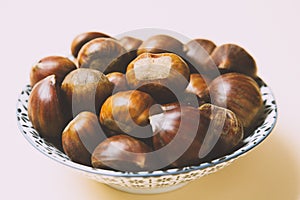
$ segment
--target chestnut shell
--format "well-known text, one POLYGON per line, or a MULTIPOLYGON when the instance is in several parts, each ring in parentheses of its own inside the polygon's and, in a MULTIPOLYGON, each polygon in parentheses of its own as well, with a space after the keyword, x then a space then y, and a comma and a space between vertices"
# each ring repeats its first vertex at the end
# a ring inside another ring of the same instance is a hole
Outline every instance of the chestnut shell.
POLYGON ((92 40, 98 38, 110 38, 112 37, 104 33, 98 32, 85 32, 76 36, 73 40, 71 46, 71 51, 72 55, 76 58, 77 57, 79 52, 83 45, 92 40))
POLYGON ((65 128, 62 134, 62 144, 64 152, 68 155, 71 160, 78 163, 86 165, 91 166, 91 155, 94 150, 98 144, 106 139, 106 136, 100 125, 99 119, 96 114, 89 112, 85 111, 80 113, 71 121, 69 123, 65 128))
POLYGON ((159 150, 163 148, 168 148, 157 155, 162 159, 169 160, 170 166, 177 167, 181 167, 193 165, 197 165, 209 156, 221 155, 232 149, 234 147, 240 142, 243 136, 243 128, 233 112, 227 109, 208 104, 204 104, 199 109, 187 106, 183 106, 168 110, 161 114, 150 116, 150 122, 153 128, 154 133, 153 140, 154 149, 159 150))
POLYGON ((119 41, 122 46, 129 52, 133 52, 134 51, 136 52, 137 50, 143 42, 143 41, 137 38, 129 36, 125 36, 121 38, 120 37, 119 41))
POLYGON ((56 75, 56 81, 60 84, 68 73, 77 68, 74 62, 73 62, 69 59, 65 57, 59 56, 49 56, 43 58, 36 63, 31 69, 30 74, 30 84, 32 88, 38 81, 39 81, 50 75, 56 75))
POLYGON ((235 72, 244 74, 249 76, 253 78, 257 78, 257 68, 256 63, 253 57, 243 48, 237 45, 233 44, 223 44, 223 45, 216 47, 212 53, 211 54, 211 58, 213 62, 208 63, 208 65, 216 66, 220 69, 229 71, 230 72, 235 72))
POLYGON ((250 128, 251 126, 255 126, 256 122, 255 121, 258 116, 259 112, 262 108, 263 104, 262 98, 258 84, 250 77, 243 74, 237 73, 226 73, 214 79, 210 84, 204 95, 207 100, 218 106, 224 107, 229 109, 233 111, 241 121, 245 129, 246 128, 250 128))
POLYGON ((33 87, 29 97, 28 104, 28 114, 29 118, 32 123, 33 127, 38 131, 41 136, 50 140, 55 140, 53 141, 61 140, 61 135, 64 128, 67 124, 71 117, 70 111, 66 105, 66 101, 61 90, 60 86, 57 81, 55 75, 50 75, 40 81, 33 87))
POLYGON ((195 39, 188 42, 188 43, 184 45, 185 56, 184 57, 185 59, 189 64, 190 69, 192 73, 211 73, 211 71, 216 70, 214 65, 209 65, 207 64, 210 59, 210 55, 212 52, 216 47, 216 46, 212 41, 205 39, 195 39))
POLYGON ((117 132, 129 133, 140 126, 145 126, 149 124, 149 119, 148 121, 149 114, 149 110, 151 106, 155 104, 155 102, 152 97, 148 94, 137 90, 131 90, 127 91, 122 91, 112 95, 105 101, 101 108, 100 115, 100 121, 102 125, 111 130, 117 132))
POLYGON ((104 74, 97 70, 82 68, 78 68, 67 75, 64 80, 61 87, 65 94, 67 99, 68 104, 74 116, 78 114, 83 111, 89 111, 94 113, 99 114, 100 108, 103 103, 112 93, 113 88, 113 84, 108 80, 104 74))
POLYGON ((138 49, 137 54, 139 55, 143 53, 165 53, 169 52, 170 53, 174 53, 178 55, 184 55, 183 50, 184 52, 184 48, 182 42, 171 36, 162 34, 158 34, 160 35, 154 35, 150 37, 142 43, 138 49))
POLYGON ((98 145, 94 151, 91 158, 93 167, 98 168, 111 168, 120 171, 124 171, 135 172, 144 170, 147 170, 148 166, 147 154, 152 149, 142 142, 127 135, 116 135, 108 138, 98 145))
POLYGON ((185 90, 186 92, 198 95, 198 96, 202 96, 201 94, 205 92, 208 86, 211 81, 209 77, 208 79, 205 75, 197 74, 191 74, 190 77, 189 83, 185 90))
POLYGON ((97 38, 90 41, 83 46, 80 50, 78 56, 78 62, 80 68, 89 68, 98 70, 106 74, 115 71, 124 72, 128 64, 124 61, 128 57, 126 49, 116 40, 109 38, 97 38))
POLYGON ((116 93, 120 91, 124 91, 129 90, 129 87, 128 87, 125 74, 124 74, 120 72, 112 72, 108 74, 106 74, 106 76, 111 83, 113 83, 114 87, 113 93, 116 93))

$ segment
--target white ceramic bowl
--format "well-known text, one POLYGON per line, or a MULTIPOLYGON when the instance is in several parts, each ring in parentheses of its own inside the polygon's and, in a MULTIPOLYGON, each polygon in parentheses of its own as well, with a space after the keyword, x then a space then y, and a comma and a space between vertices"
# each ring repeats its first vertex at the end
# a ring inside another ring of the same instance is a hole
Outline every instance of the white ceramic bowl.
POLYGON ((120 190, 132 193, 158 193, 170 191, 181 187, 192 181, 209 174, 217 171, 227 166, 240 157, 247 154, 251 150, 263 141, 271 132, 277 120, 277 106, 273 95, 269 87, 261 80, 259 80, 260 88, 264 104, 264 114, 261 125, 248 137, 243 140, 243 145, 238 149, 232 153, 208 162, 203 163, 197 166, 191 166, 182 168, 178 168, 161 171, 131 173, 127 172, 120 172, 109 170, 96 169, 73 162, 65 154, 43 139, 33 127, 28 117, 27 109, 28 99, 32 88, 29 85, 24 88, 19 97, 17 104, 17 119, 19 128, 24 137, 27 139, 32 146, 42 153, 56 161, 68 166, 82 173, 88 177, 105 184, 120 190))

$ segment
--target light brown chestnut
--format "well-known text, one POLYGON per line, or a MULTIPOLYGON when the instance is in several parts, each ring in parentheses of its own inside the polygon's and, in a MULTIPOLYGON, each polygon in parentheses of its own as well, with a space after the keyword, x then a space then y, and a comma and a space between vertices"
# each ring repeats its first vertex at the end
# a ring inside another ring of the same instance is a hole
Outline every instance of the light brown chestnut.
POLYGON ((93 153, 91 158, 92 162, 92 166, 96 168, 104 169, 108 168, 113 169, 120 171, 126 171, 130 172, 145 171, 148 169, 149 162, 147 158, 147 154, 152 149, 142 142, 127 135, 116 135, 108 138, 97 146, 93 153))
POLYGON ((189 63, 190 69, 192 73, 203 73, 210 72, 215 69, 215 67, 211 65, 207 65, 208 59, 210 59, 210 55, 212 52, 216 47, 215 43, 209 40, 205 39, 195 39, 188 42, 188 43, 184 45, 185 57, 186 61, 189 63))
POLYGON ((140 126, 145 126, 149 124, 149 113, 151 106, 155 104, 153 98, 148 94, 140 91, 134 90, 127 91, 122 91, 112 95, 105 101, 101 108, 100 115, 100 121, 102 125, 111 130, 116 132, 120 132, 129 133, 140 126))
POLYGON ((184 50, 183 43, 175 38, 168 35, 160 34, 158 35, 154 35, 150 37, 142 43, 138 49, 137 54, 139 55, 143 53, 165 53, 169 52, 170 53, 174 53, 178 55, 182 55, 184 54, 183 52, 184 50))
POLYGON ((62 89, 67 98, 68 105, 72 108, 73 117, 83 111, 89 111, 94 113, 99 114, 100 108, 103 103, 112 93, 113 89, 113 85, 107 78, 104 74, 97 70, 81 68, 78 68, 67 75, 64 80, 62 84, 62 89))
POLYGON ((209 97, 209 101, 213 104, 223 107, 227 108, 233 111, 240 120, 244 128, 248 128, 252 126, 255 122, 256 117, 263 105, 262 96, 258 85, 253 79, 248 76, 238 73, 227 73, 218 77, 211 82, 206 92, 206 96, 209 97))
POLYGON ((125 36, 121 38, 120 37, 119 41, 122 46, 129 52, 137 52, 137 51, 139 47, 142 43, 143 41, 137 38, 129 36, 125 36))
POLYGON ((218 146, 220 140, 227 144, 226 149, 222 149, 218 154, 219 155, 236 145, 241 140, 243 133, 243 127, 237 120, 233 112, 226 109, 211 105, 208 106, 205 104, 199 108, 200 109, 187 106, 183 106, 173 109, 165 111, 162 113, 150 116, 150 122, 154 131, 153 141, 154 149, 158 151, 158 157, 169 163, 172 167, 181 167, 195 165, 199 164, 204 159, 218 146))
POLYGON ((85 111, 80 113, 71 121, 69 123, 65 128, 62 134, 62 145, 64 151, 72 161, 82 164, 86 165, 91 166, 91 155, 94 150, 98 144, 106 139, 106 136, 100 125, 99 121, 98 116, 90 112, 85 111))
POLYGON ((128 87, 125 74, 124 74, 120 72, 112 72, 106 75, 106 76, 110 82, 114 84, 114 88, 113 93, 116 93, 120 91, 124 91, 129 90, 129 87, 128 87))
POLYGON ((219 69, 224 70, 226 70, 230 72, 236 72, 244 74, 249 76, 253 78, 257 78, 257 68, 256 63, 253 57, 243 48, 237 45, 233 44, 223 44, 223 45, 216 47, 212 53, 211 54, 211 58, 213 62, 210 62, 206 65, 214 66, 216 65, 219 69))
POLYGON ((72 55, 76 58, 77 57, 80 50, 83 45, 92 40, 98 38, 110 38, 112 37, 104 33, 98 32, 85 32, 76 36, 73 40, 71 44, 71 51, 72 55))
POLYGON ((131 89, 137 89, 144 92, 148 93, 159 103, 169 103, 176 100, 176 95, 183 93, 185 89, 188 84, 189 80, 190 73, 189 68, 185 62, 180 57, 175 54, 171 53, 163 53, 159 54, 147 53, 143 53, 135 59, 128 65, 126 73, 126 79, 128 84, 131 89))
POLYGON ((69 59, 65 57, 59 56, 47 56, 38 61, 34 66, 32 66, 30 73, 30 84, 32 88, 38 81, 39 81, 50 75, 56 75, 56 81, 60 84, 68 73, 77 68, 75 64, 69 59))
POLYGON ((71 117, 69 110, 67 110, 66 102, 63 95, 60 87, 56 79, 56 75, 50 75, 40 81, 33 87, 29 97, 28 104, 28 115, 31 122, 34 128, 38 131, 41 136, 50 140, 61 140, 61 135, 64 128, 67 124, 71 117))
POLYGON ((98 70, 106 74, 114 71, 125 72, 128 63, 124 62, 125 63, 119 61, 120 59, 123 60, 127 57, 127 50, 116 40, 109 38, 97 38, 90 41, 83 46, 80 50, 78 54, 78 62, 80 68, 89 68, 98 70))
POLYGON ((198 74, 191 74, 190 76, 190 80, 188 85, 185 91, 189 93, 195 94, 201 96, 202 96, 201 94, 206 90, 208 86, 211 81, 211 79, 204 75, 198 74))

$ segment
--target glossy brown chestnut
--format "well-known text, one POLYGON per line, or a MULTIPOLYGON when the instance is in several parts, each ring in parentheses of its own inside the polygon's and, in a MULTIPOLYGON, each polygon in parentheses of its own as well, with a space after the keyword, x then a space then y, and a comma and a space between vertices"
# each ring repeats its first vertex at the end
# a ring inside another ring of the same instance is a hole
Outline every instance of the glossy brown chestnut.
POLYGON ((213 62, 208 63, 208 65, 212 65, 214 66, 216 65, 219 69, 228 70, 228 71, 241 73, 249 76, 253 78, 257 78, 257 68, 256 63, 253 57, 243 48, 237 45, 233 44, 223 44, 223 45, 216 47, 212 53, 211 54, 211 58, 213 62))
POLYGON ((109 38, 97 38, 90 41, 83 46, 80 50, 78 54, 78 62, 80 68, 89 68, 98 70, 106 74, 114 71, 125 72, 126 66, 127 68, 127 63, 118 62, 118 64, 115 64, 116 60, 123 56, 127 53, 126 49, 116 40, 109 38))
POLYGON ((136 38, 129 36, 125 36, 119 39, 120 44, 129 52, 136 51, 137 51, 137 50, 142 43, 143 41, 137 38, 136 38))
POLYGON ((30 83, 31 87, 32 87, 39 81, 50 75, 56 75, 56 80, 60 85, 66 75, 71 71, 76 69, 77 68, 74 62, 73 62, 69 59, 65 57, 59 56, 49 56, 43 58, 31 68, 30 75, 30 83))
POLYGON ((128 84, 131 89, 137 89, 144 92, 148 93, 159 103, 168 103, 176 100, 176 96, 182 93, 185 89, 188 84, 190 73, 189 68, 185 62, 180 57, 175 54, 171 53, 165 53, 157 54, 147 53, 143 53, 135 59, 128 65, 126 73, 126 79, 128 84))
POLYGON ((140 91, 134 90, 130 90, 128 91, 124 91, 114 94, 107 99, 104 103, 101 108, 100 115, 100 121, 102 125, 111 130, 116 132, 120 132, 129 133, 140 126, 145 126, 149 124, 149 111, 151 107, 155 103, 152 97, 148 94, 140 91))
POLYGON ((64 99, 62 93, 61 89, 56 79, 56 75, 50 75, 38 82, 32 89, 31 93, 29 97, 28 106, 28 115, 31 122, 33 126, 39 133, 43 137, 48 138, 57 139, 61 140, 61 135, 64 128, 67 124, 71 117, 70 112, 66 109, 67 107, 64 99))
POLYGON ((147 153, 151 151, 150 147, 142 142, 127 135, 116 135, 108 138, 97 146, 93 153, 91 158, 93 167, 103 169, 107 168, 111 168, 120 171, 127 171, 132 172, 143 171, 147 170, 148 166, 147 153))
POLYGON ((114 84, 114 88, 113 93, 116 93, 120 91, 124 91, 129 90, 129 87, 128 87, 125 74, 118 72, 112 72, 106 75, 106 76, 110 82, 114 84))
POLYGON ((206 139, 202 145, 203 151, 199 153, 200 157, 205 158, 203 157, 207 156, 211 158, 216 158, 222 156, 226 153, 228 153, 236 147, 240 143, 243 138, 244 134, 244 129, 240 121, 235 114, 235 113, 228 109, 220 107, 210 104, 204 104, 199 107, 200 113, 200 121, 202 126, 207 129, 206 132, 206 139), (214 147, 210 146, 210 141, 217 141, 214 147), (208 147, 204 147, 205 144, 208 147), (220 139, 215 139, 218 137, 220 139))
MULTIPOLYGON (((199 163, 208 156, 211 151, 215 149, 219 140, 224 141, 229 144, 228 148, 232 145, 236 145, 237 141, 241 141, 241 134, 243 134, 242 126, 232 112, 226 109, 210 105, 199 109, 187 106, 183 106, 174 109, 168 110, 160 114, 150 116, 150 122, 154 131, 153 141, 154 149, 156 150, 165 149, 158 154, 161 159, 168 160, 170 165, 174 167, 181 167, 200 164, 199 163)), ((223 149, 224 151, 228 149, 223 149)), ((217 152, 221 154, 222 152, 217 152)))
POLYGON ((188 85, 185 91, 189 93, 195 94, 201 96, 202 96, 201 94, 206 90, 208 86, 211 81, 209 77, 208 79, 205 75, 197 74, 191 74, 190 76, 190 80, 188 85))
POLYGON ((205 94, 210 97, 209 101, 213 104, 223 107, 227 108, 233 111, 241 121, 244 128, 248 128, 252 126, 255 122, 256 117, 263 105, 262 97, 260 91, 258 84, 254 80, 248 76, 238 73, 227 73, 218 77, 211 82, 205 94))
POLYGON ((174 53, 178 55, 183 55, 184 48, 182 42, 168 35, 161 34, 159 35, 155 35, 150 37, 141 44, 137 52, 138 56, 139 55, 143 53, 165 53, 169 52, 170 53, 174 53))
POLYGON ((208 59, 210 59, 210 55, 212 52, 216 47, 216 46, 212 41, 205 39, 194 39, 184 45, 185 57, 185 58, 190 64, 190 68, 193 73, 201 73, 210 72, 215 69, 215 67, 211 65, 207 65, 208 59))
POLYGON ((72 161, 82 164, 91 166, 91 155, 94 150, 98 144, 106 139, 106 136, 100 125, 99 121, 98 116, 90 112, 85 111, 80 113, 67 125, 62 134, 62 145, 64 151, 72 161))
POLYGON ((77 57, 80 50, 83 45, 92 40, 98 38, 110 38, 112 37, 104 33, 98 32, 84 32, 75 37, 72 42, 71 47, 71 51, 72 55, 76 58, 77 57))
POLYGON ((113 89, 113 85, 107 78, 104 74, 97 70, 81 68, 78 68, 67 75, 64 80, 62 84, 62 89, 67 97, 68 105, 72 108, 73 117, 83 111, 89 111, 94 113, 99 114, 100 108, 103 103, 112 93, 113 89))

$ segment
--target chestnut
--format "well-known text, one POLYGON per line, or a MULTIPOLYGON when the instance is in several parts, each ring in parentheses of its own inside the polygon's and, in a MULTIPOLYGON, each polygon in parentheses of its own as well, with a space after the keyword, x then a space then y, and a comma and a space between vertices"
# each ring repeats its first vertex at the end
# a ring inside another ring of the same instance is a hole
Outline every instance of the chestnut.
POLYGON ((185 51, 187 55, 191 55, 197 52, 198 48, 201 46, 203 50, 205 50, 207 53, 207 55, 210 55, 212 51, 216 48, 216 44, 212 41, 207 39, 198 38, 190 41, 186 44, 184 46, 185 51))
POLYGON ((163 53, 159 54, 147 53, 143 53, 135 59, 128 65, 126 73, 126 79, 128 84, 131 89, 137 89, 144 92, 148 93, 159 103, 169 103, 176 100, 176 96, 182 93, 185 89, 188 84, 190 73, 189 68, 185 62, 180 57, 175 54, 171 53, 163 53))
POLYGON ((244 136, 244 129, 241 122, 237 117, 231 110, 214 105, 208 103, 202 105, 199 107, 200 113, 200 118, 201 126, 204 126, 204 129, 207 129, 206 137, 203 142, 201 151, 198 153, 201 158, 209 157, 207 158, 213 159, 222 156, 231 151, 241 142, 244 136), (211 146, 210 143, 213 140, 217 141, 214 146, 211 146), (219 134, 216 133, 220 130, 219 134), (205 148, 204 145, 208 145, 205 148), (218 139, 215 137, 219 137, 218 139))
POLYGON ((181 106, 190 106, 196 108, 197 108, 201 105, 207 102, 201 100, 198 96, 192 93, 184 92, 184 93, 180 95, 179 100, 180 101, 176 101, 169 103, 159 105, 161 106, 161 110, 165 111, 170 110, 177 108, 181 106))
POLYGON ((206 92, 205 96, 210 98, 209 101, 213 104, 223 107, 227 108, 233 111, 240 120, 244 128, 248 128, 255 124, 255 120, 259 112, 263 105, 262 97, 260 91, 258 84, 250 77, 246 75, 238 73, 226 73, 212 80, 206 92))
POLYGON ((139 39, 129 36, 125 36, 119 39, 120 44, 128 51, 128 52, 137 51, 137 50, 142 43, 143 41, 139 39))
POLYGON ((185 59, 190 63, 190 70, 194 73, 204 73, 211 72, 212 70, 216 70, 214 65, 207 65, 207 60, 210 59, 210 55, 212 52, 216 47, 216 45, 212 41, 205 39, 195 39, 190 41, 186 44, 184 46, 185 55, 185 59))
POLYGON ((89 111, 94 113, 99 114, 100 108, 103 103, 112 93, 113 89, 113 85, 107 78, 104 74, 97 70, 81 68, 77 68, 79 69, 74 70, 67 75, 63 81, 61 86, 63 91, 66 96, 68 104, 71 108, 74 116, 78 114, 83 111, 89 111))
POLYGON ((211 80, 207 76, 199 74, 191 74, 190 76, 190 80, 188 85, 186 89, 185 90, 186 92, 195 94, 201 96, 201 95, 207 88, 211 80))
MULTIPOLYGON (((205 103, 199 109, 188 106, 183 106, 168 110, 167 110, 162 113, 150 116, 150 123, 153 129, 153 140, 154 150, 156 150, 159 157, 169 164, 169 166, 176 167, 182 167, 194 165, 197 165, 204 159, 218 146, 219 142, 228 144, 225 149, 220 149, 223 151, 230 149, 234 146, 241 140, 243 133, 243 127, 236 117, 234 113, 227 109, 226 109, 212 105, 207 106, 205 103)), ((224 152, 218 152, 218 154, 222 154, 224 152)))
POLYGON ((82 164, 86 165, 91 166, 91 155, 94 150, 98 144, 106 139, 105 134, 100 125, 99 121, 98 116, 90 112, 85 111, 80 113, 71 121, 69 123, 65 128, 62 134, 62 146, 64 151, 72 161, 82 164))
POLYGON ((60 84, 63 80, 66 75, 71 71, 76 69, 77 68, 75 64, 69 59, 65 57, 59 56, 47 56, 38 61, 34 66, 32 66, 30 73, 30 84, 32 88, 37 82, 50 75, 56 75, 56 81, 60 84))
POLYGON ((106 74, 114 71, 125 72, 126 66, 127 68, 127 63, 118 62, 118 64, 115 64, 120 57, 125 56, 127 52, 125 48, 116 40, 109 38, 97 38, 90 41, 83 46, 80 50, 78 54, 78 63, 80 68, 89 68, 98 70, 106 74))
POLYGON ((155 104, 154 100, 149 94, 136 90, 130 90, 128 91, 122 91, 112 95, 105 101, 101 108, 100 115, 100 121, 103 126, 113 131, 118 132, 129 133, 140 126, 145 126, 149 124, 149 119, 148 121, 150 107, 155 104))
POLYGON ((50 75, 40 81, 34 85, 30 94, 28 102, 28 115, 31 122, 33 126, 38 132, 41 136, 50 140, 61 140, 61 135, 64 128, 67 124, 71 117, 70 111, 67 110, 66 101, 63 95, 60 87, 57 80, 56 75, 50 75))
POLYGON ((161 34, 157 35, 154 35, 150 37, 142 43, 138 49, 137 54, 139 55, 143 53, 165 53, 169 52, 170 53, 174 53, 178 55, 183 55, 184 47, 181 41, 178 40, 173 37, 172 37, 168 35, 161 34))
POLYGON ((211 54, 211 58, 213 62, 209 62, 208 65, 211 66, 216 66, 220 69, 229 71, 230 72, 236 72, 244 74, 249 76, 253 78, 257 78, 257 68, 256 63, 253 57, 243 48, 237 45, 233 44, 223 44, 223 45, 216 47, 212 53, 211 54))
POLYGON ((71 52, 74 57, 77 58, 79 52, 82 46, 88 42, 94 39, 99 38, 110 38, 112 37, 104 33, 100 32, 85 32, 76 36, 73 40, 71 44, 71 52))
POLYGON ((106 75, 106 76, 110 82, 114 84, 114 88, 113 93, 116 93, 120 91, 124 91, 129 90, 129 87, 128 87, 125 74, 118 72, 112 72, 106 75))
POLYGON ((148 163, 147 154, 152 149, 142 142, 127 135, 117 135, 106 139, 97 146, 92 155, 91 159, 93 167, 103 169, 109 168, 121 171, 135 172, 140 171, 146 171, 148 168, 148 163))

